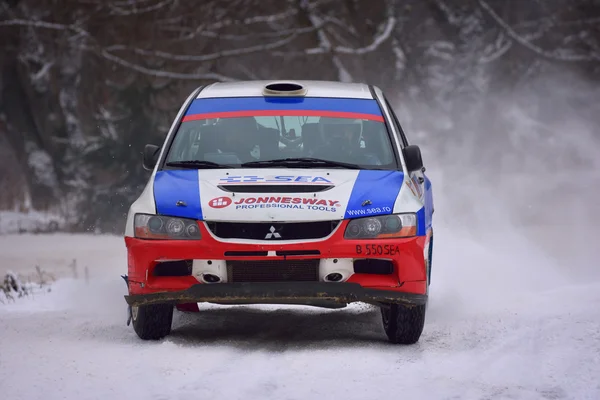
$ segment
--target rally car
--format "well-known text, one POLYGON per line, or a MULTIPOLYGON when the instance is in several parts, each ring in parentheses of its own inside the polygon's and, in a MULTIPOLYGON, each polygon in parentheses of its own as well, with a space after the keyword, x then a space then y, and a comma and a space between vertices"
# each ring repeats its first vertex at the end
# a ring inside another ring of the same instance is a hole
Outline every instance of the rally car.
POLYGON ((127 296, 129 319, 140 339, 157 340, 170 334, 174 309, 198 312, 198 303, 233 304, 290 304, 336 308, 358 301, 380 306, 384 329, 390 342, 404 344, 417 343, 423 331, 428 298, 433 242, 432 218, 433 208, 431 181, 426 177, 419 147, 409 143, 395 114, 380 88, 366 84, 320 81, 250 81, 212 84, 195 89, 182 106, 161 146, 145 145, 142 165, 153 173, 139 198, 131 205, 126 222, 125 241, 128 253, 127 296))

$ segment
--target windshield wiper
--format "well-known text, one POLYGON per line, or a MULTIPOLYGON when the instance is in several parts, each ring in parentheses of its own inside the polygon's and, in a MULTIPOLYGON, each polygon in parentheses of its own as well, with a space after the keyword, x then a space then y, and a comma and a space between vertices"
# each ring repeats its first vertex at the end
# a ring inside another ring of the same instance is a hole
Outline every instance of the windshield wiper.
POLYGON ((181 161, 166 162, 166 165, 172 167, 180 167, 193 169, 212 168, 235 168, 234 166, 223 164, 221 164, 209 161, 197 160, 185 160, 181 161))
POLYGON ((350 169, 362 169, 359 165, 355 164, 333 161, 323 159, 308 157, 299 157, 295 158, 288 158, 248 162, 241 164, 241 167, 259 167, 278 166, 301 167, 338 167, 350 169))

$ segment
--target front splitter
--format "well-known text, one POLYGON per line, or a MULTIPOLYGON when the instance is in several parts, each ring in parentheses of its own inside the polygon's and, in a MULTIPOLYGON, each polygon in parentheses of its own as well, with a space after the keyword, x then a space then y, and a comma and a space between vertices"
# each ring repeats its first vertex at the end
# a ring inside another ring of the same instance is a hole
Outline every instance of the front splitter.
POLYGON ((236 283, 196 284, 185 290, 125 296, 126 302, 132 306, 170 303, 175 304, 209 302, 235 304, 264 303, 262 304, 292 302, 296 304, 309 304, 318 301, 325 301, 346 304, 354 302, 362 302, 374 304, 389 303, 395 303, 409 305, 424 305, 427 301, 427 295, 380 289, 365 288, 357 283, 286 282, 284 283, 236 283))

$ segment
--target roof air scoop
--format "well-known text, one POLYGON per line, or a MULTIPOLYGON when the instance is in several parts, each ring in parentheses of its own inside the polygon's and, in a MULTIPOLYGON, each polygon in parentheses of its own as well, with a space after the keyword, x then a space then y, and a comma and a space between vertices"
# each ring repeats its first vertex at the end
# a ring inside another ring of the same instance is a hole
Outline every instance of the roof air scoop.
POLYGON ((268 96, 303 96, 307 94, 307 89, 298 83, 281 81, 282 82, 274 82, 270 83, 264 87, 263 91, 263 95, 268 96))

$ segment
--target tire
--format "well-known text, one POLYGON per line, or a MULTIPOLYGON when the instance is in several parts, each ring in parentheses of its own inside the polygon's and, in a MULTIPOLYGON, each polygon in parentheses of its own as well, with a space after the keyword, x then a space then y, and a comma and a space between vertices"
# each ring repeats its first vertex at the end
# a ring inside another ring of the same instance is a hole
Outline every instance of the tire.
POLYGON ((159 340, 170 334, 171 330, 174 309, 173 305, 167 304, 155 304, 151 305, 148 305, 136 307, 132 307, 132 322, 134 330, 139 337, 144 340, 159 340))
POLYGON ((387 306, 382 306, 381 310, 383 326, 390 342, 396 344, 403 344, 405 345, 417 343, 423 331, 426 312, 426 304, 414 306, 406 306, 398 304, 390 304, 387 306))

